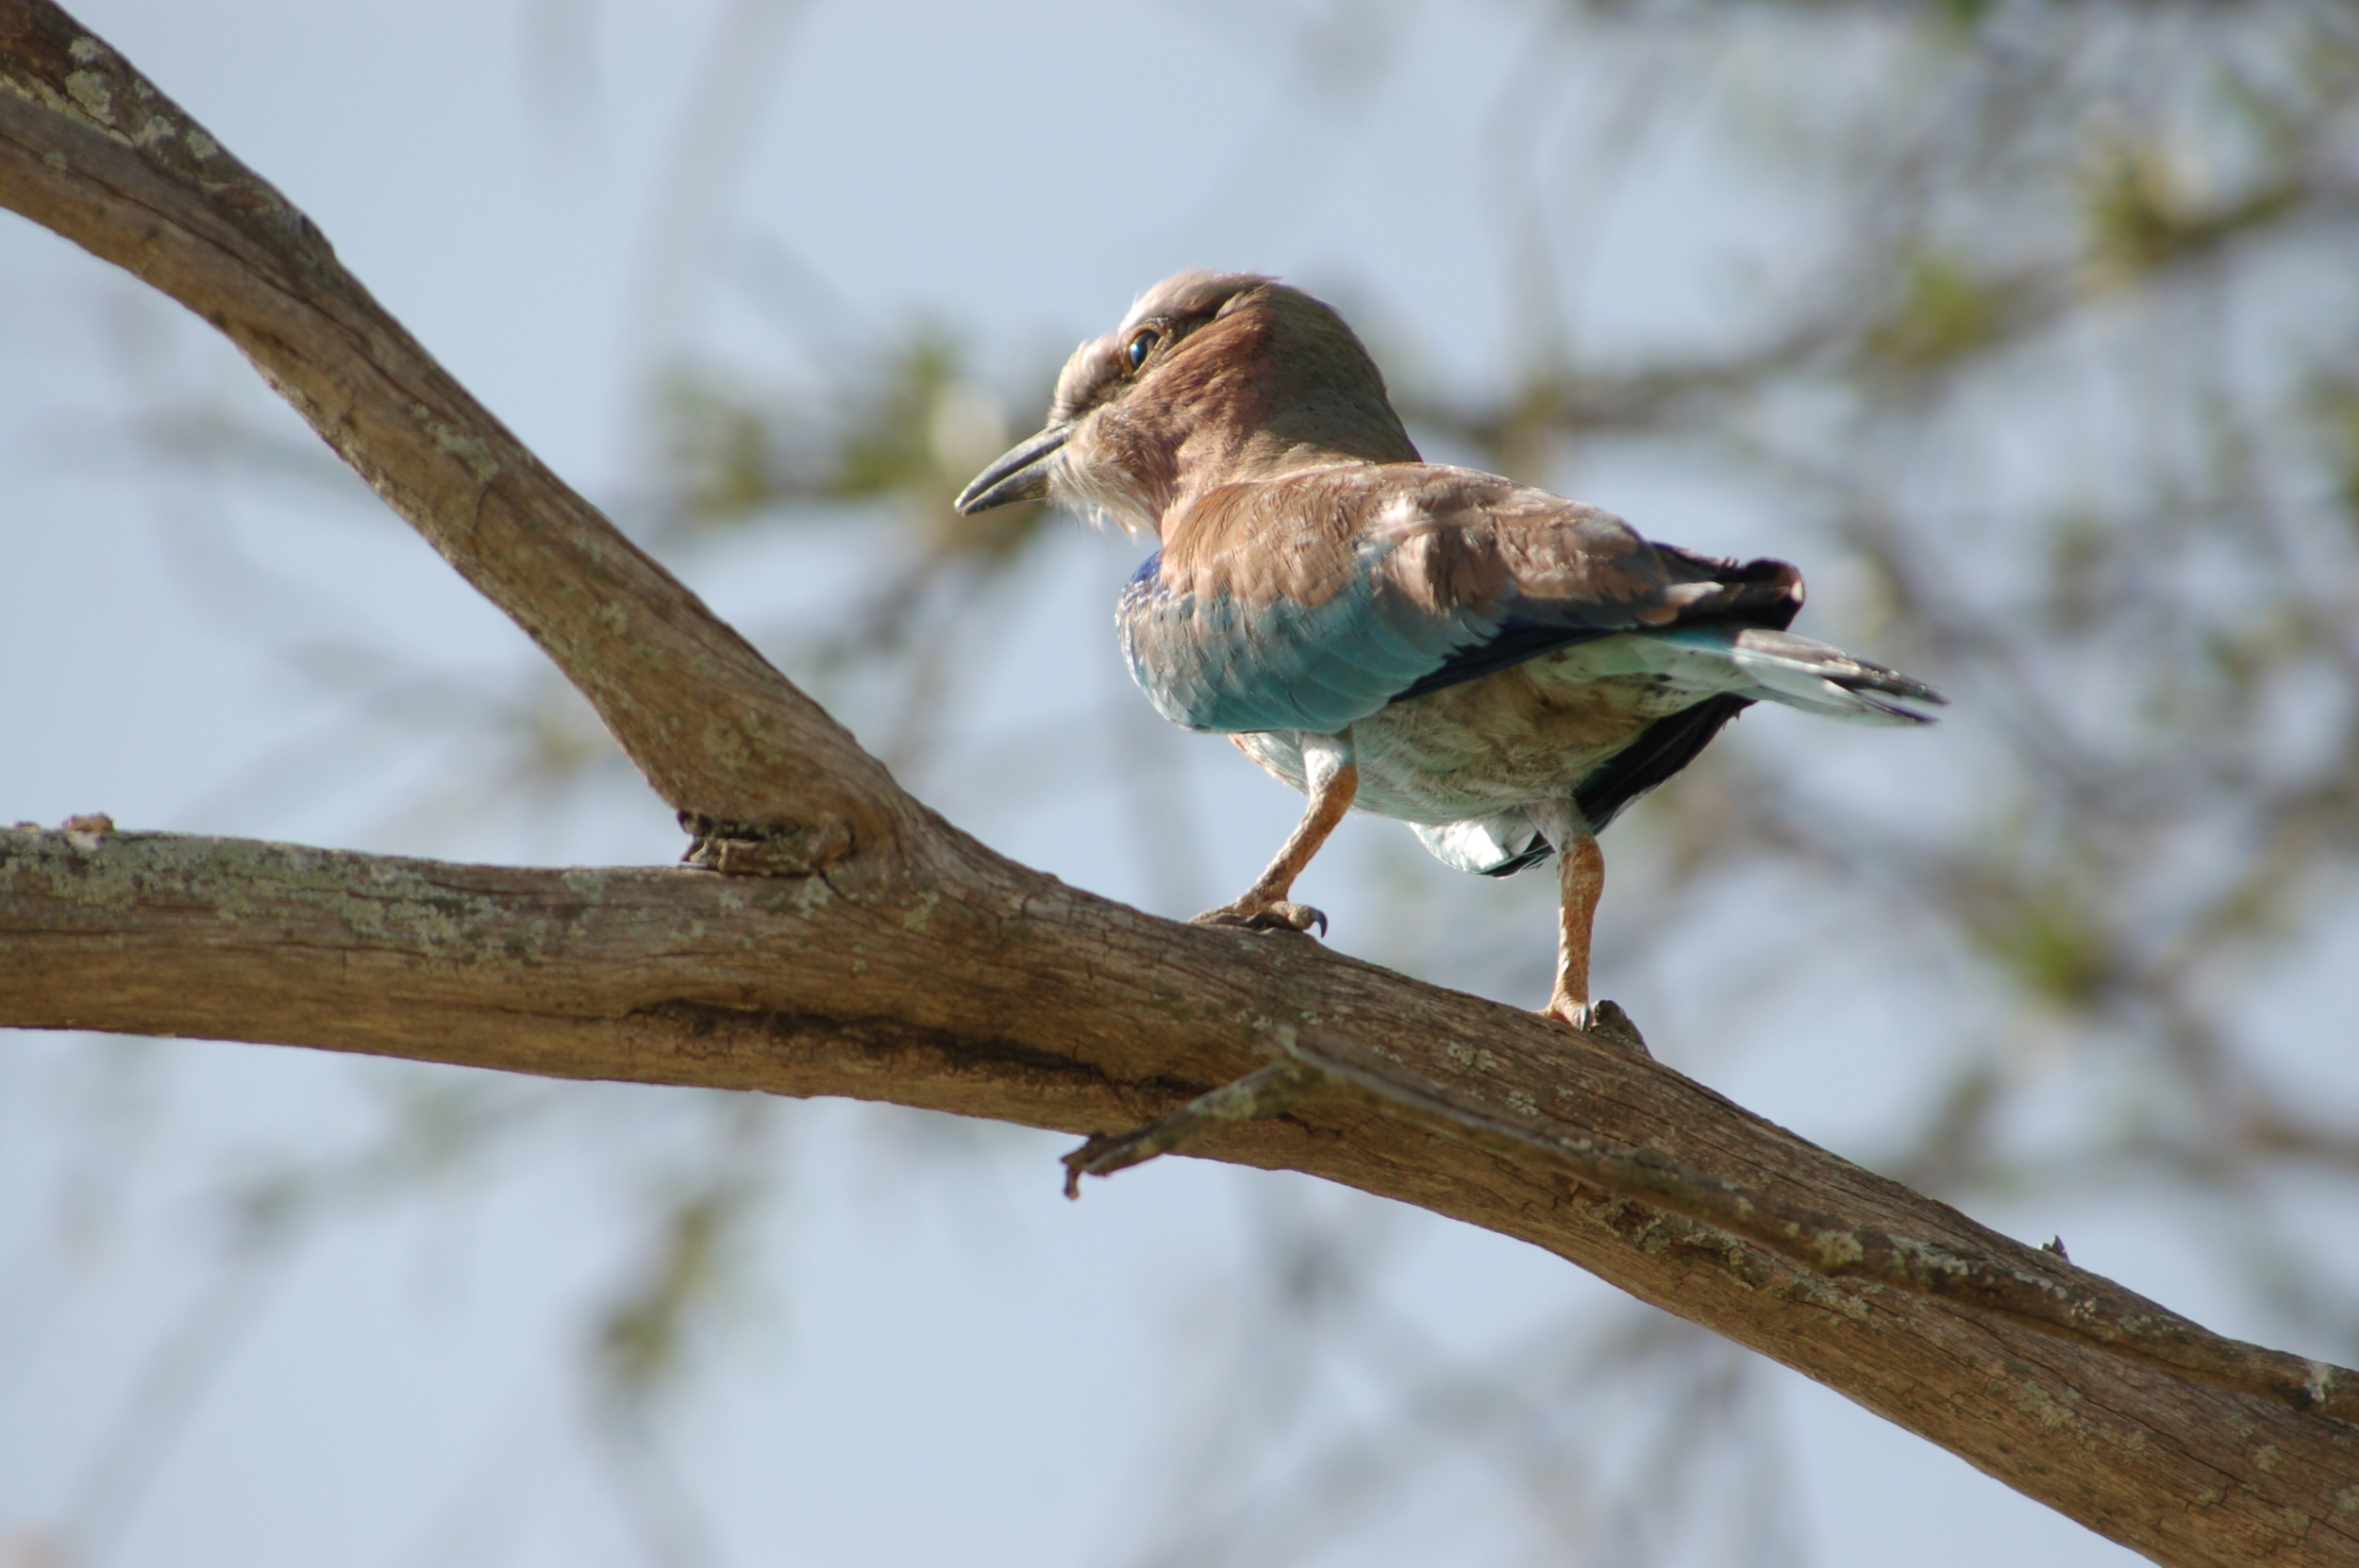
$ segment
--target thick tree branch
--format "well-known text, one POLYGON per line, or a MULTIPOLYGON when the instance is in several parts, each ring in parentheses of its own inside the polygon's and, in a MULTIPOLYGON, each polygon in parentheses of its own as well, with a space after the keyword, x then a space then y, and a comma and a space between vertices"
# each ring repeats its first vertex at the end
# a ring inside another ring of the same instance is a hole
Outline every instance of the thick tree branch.
POLYGON ((1442 1124, 1456 1137, 1520 1161, 1537 1159, 1573 1179, 1715 1226, 1826 1276, 1882 1282, 1910 1293, 1980 1305, 2216 1385, 2350 1422, 2359 1419, 2359 1377, 2343 1368, 2224 1339, 2040 1249, 2030 1271, 2006 1259, 1882 1232, 1679 1164, 1649 1149, 1614 1149, 1520 1124, 1440 1084, 1425 1083, 1347 1037, 1280 1025, 1267 1031, 1280 1059, 1233 1083, 1211 1091, 1136 1132, 1117 1139, 1097 1135, 1066 1159, 1070 1197, 1081 1174, 1105 1176, 1164 1153, 1189 1149, 1227 1125, 1289 1110, 1312 1092, 1341 1095, 1396 1116, 1442 1124))
POLYGON ((911 801, 845 732, 527 453, 344 274, 312 226, 105 46, 42 0, 0 0, 0 199, 135 273, 217 324, 393 507, 548 651, 708 846, 707 863, 758 876, 674 870, 529 871, 396 860, 259 843, 83 832, 0 834, 0 1023, 292 1043, 532 1073, 881 1099, 1079 1132, 1138 1125, 1284 1059, 1284 1094, 1230 1093, 1177 1132, 1217 1159, 1306 1171, 1533 1242, 1668 1309, 1799 1369, 2111 1537, 2169 1563, 2359 1562, 2359 1443, 2351 1374, 2227 1341, 1813 1146, 1670 1071, 1528 1015, 1356 963, 1301 938, 1177 926, 1079 892, 989 853, 911 801))
POLYGON ((1020 871, 879 894, 838 887, 835 874, 740 879, 688 870, 529 870, 448 865, 231 841, 18 831, 0 838, 0 1017, 18 1024, 280 1042, 543 1074, 873 1098, 1079 1132, 1143 1122, 1260 1068, 1286 1043, 1326 1080, 1278 1118, 1237 1122, 1198 1151, 1240 1163, 1301 1170, 1535 1242, 1648 1300, 1799 1369, 2088 1525, 2167 1562, 2359 1562, 2359 1428, 2317 1411, 2350 1409, 2351 1375, 2214 1337, 2120 1289, 1812 1146, 1665 1068, 1495 1004, 1408 981, 1297 938, 1176 926, 1020 871))

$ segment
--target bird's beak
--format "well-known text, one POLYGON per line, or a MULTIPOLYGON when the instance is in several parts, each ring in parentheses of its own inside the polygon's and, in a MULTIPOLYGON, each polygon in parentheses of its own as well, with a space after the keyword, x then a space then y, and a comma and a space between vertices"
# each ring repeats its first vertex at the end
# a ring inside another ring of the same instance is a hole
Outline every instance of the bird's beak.
POLYGON ((994 461, 959 494, 953 504, 961 514, 972 514, 1015 501, 1046 499, 1049 491, 1049 475, 1055 456, 1073 433, 1070 422, 1050 425, 1023 442, 994 461))

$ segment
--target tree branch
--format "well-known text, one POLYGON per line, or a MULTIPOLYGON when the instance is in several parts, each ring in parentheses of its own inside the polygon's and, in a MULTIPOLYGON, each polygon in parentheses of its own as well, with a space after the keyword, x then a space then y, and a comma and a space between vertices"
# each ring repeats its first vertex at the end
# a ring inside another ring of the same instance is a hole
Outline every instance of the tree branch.
POLYGON ((2359 1376, 2338 1367, 2223 1339, 2151 1302, 2076 1268, 2045 1247, 2029 1255, 2041 1264, 2029 1272, 2009 1260, 1876 1230, 1678 1164, 1650 1149, 1621 1150, 1564 1140, 1506 1119, 1442 1084, 1422 1083, 1344 1035, 1276 1026, 1265 1031, 1279 1059, 1234 1082, 1212 1090, 1141 1129, 1116 1138, 1097 1133, 1065 1159, 1069 1198, 1082 1175, 1108 1176, 1165 1153, 1182 1152, 1238 1121, 1281 1114, 1314 1091, 1342 1096, 1388 1114, 1437 1122, 1466 1142, 1524 1162, 1537 1158, 1574 1180, 1714 1226, 1828 1277, 1878 1281, 1914 1293, 1979 1305, 2201 1380, 2348 1422, 2359 1420, 2359 1376))
POLYGON ((2134 1295, 1810 1145, 1666 1068, 1509 1009, 1404 979, 1297 938, 1176 926, 1023 872, 879 895, 838 887, 836 875, 728 878, 693 870, 530 870, 443 864, 234 841, 21 830, 0 839, 0 1017, 18 1024, 297 1043, 540 1074, 873 1098, 1082 1133, 1146 1121, 1263 1067, 1284 1042, 1325 1080, 1278 1117, 1231 1123, 1197 1151, 1238 1163, 1305 1171, 1536 1243, 1649 1301, 1799 1369, 2095 1528, 2167 1562, 2359 1561, 2359 1430, 2319 1410, 2349 1410, 2352 1376, 2212 1336, 2134 1295))
POLYGON ((0 201, 132 271, 220 326, 346 460, 564 668, 722 870, 534 870, 450 865, 233 841, 22 829, 0 837, 0 1023, 292 1043, 530 1073, 879 1099, 1083 1133, 1145 1122, 1285 1059, 1311 1075, 1277 1096, 1233 1093, 1184 1129, 1214 1159, 1308 1172, 1535 1243, 1653 1303, 1805 1373, 2112 1538, 2168 1563, 2359 1562, 2359 1448, 2351 1374, 2233 1343, 1816 1148, 1669 1070, 1528 1014, 1396 976, 1297 938, 1178 926, 1086 894, 994 855, 912 802, 854 741, 519 444, 365 294, 306 220, 105 46, 43 0, 0 1, 0 201))

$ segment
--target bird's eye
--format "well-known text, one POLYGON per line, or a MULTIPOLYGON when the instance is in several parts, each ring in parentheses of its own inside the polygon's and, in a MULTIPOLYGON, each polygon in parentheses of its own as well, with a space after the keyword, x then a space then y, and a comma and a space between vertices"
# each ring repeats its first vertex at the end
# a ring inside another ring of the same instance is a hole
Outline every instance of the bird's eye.
POLYGON ((1130 371, 1136 372, 1160 341, 1161 334, 1152 328, 1138 332, 1129 342, 1125 352, 1126 361, 1130 371))

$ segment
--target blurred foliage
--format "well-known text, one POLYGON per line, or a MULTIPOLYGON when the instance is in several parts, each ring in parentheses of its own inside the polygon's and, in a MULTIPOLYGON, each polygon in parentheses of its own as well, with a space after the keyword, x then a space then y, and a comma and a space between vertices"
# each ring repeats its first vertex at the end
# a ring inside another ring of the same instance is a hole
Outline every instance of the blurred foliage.
POLYGON ((763 1096, 714 1096, 715 1118, 727 1121, 717 1146, 686 1181, 677 1179, 657 1204, 645 1260, 627 1273, 623 1284, 599 1315, 595 1344, 612 1393, 635 1403, 656 1396, 679 1379, 702 1319, 723 1302, 749 1247, 748 1225, 761 1202, 774 1195, 765 1153, 775 1123, 775 1102, 763 1096))
MULTIPOLYGON (((187 1443, 207 1397, 260 1326, 300 1255, 327 1233, 386 1209, 491 1178, 501 1160, 523 1154, 567 1096, 556 1086, 526 1080, 422 1074, 378 1065, 365 1085, 362 1121, 346 1145, 324 1155, 251 1154, 219 1177, 208 1204, 179 1228, 203 1233, 208 1260, 185 1303, 141 1356, 124 1356, 134 1374, 77 1469, 59 1514, 42 1528, 0 1543, 15 1561, 76 1568, 105 1560, 138 1521, 140 1506, 187 1443)), ((155 1064, 100 1061, 99 1081, 109 1083, 155 1064)))
POLYGON ((1021 504, 968 518, 946 502, 983 463, 999 455, 1012 436, 1000 397, 967 375, 958 343, 937 328, 923 326, 876 351, 875 362, 854 365, 821 396, 778 396, 765 404, 711 375, 681 372, 659 397, 673 526, 686 530, 745 526, 765 512, 827 502, 886 501, 927 542, 912 557, 992 561, 1012 554, 1034 535, 1046 512, 1035 504, 1021 504))
POLYGON ((2359 379, 2330 377, 2317 381, 2312 391, 2311 414, 2323 432, 2323 456, 2340 505, 2352 525, 2359 526, 2359 379))
POLYGON ((1935 255, 1917 258, 1906 268, 1903 295, 1887 319, 1871 325, 1863 342, 1870 357, 1904 373, 1929 373, 1990 347, 2003 333, 2006 302, 2000 290, 1976 277, 1960 262, 1935 255))
MULTIPOLYGON (((997 588, 1037 544, 1053 515, 1042 504, 1021 503, 965 517, 949 504, 967 480, 1013 442, 1008 399, 968 372, 957 341, 937 327, 924 325, 880 342, 826 353, 818 387, 791 390, 747 387, 729 372, 703 366, 674 371, 656 399, 665 458, 660 514, 666 534, 684 542, 724 534, 825 525, 851 512, 886 525, 856 575, 862 586, 836 616, 756 629, 788 666, 828 696, 843 697, 835 683, 851 674, 889 670, 889 719, 868 741, 889 761, 905 767, 929 746, 950 689, 947 666, 959 640, 997 588)), ((1046 406, 1047 376, 1022 406, 1046 406)))
POLYGON ((2307 193, 2298 174, 2250 186, 2223 205, 2207 205, 2186 188, 2187 183, 2163 147, 2131 143, 2098 153, 2099 170, 2088 181, 2084 195, 2091 260, 2101 275, 2117 282, 2133 282, 2154 272, 2196 260, 2245 234, 2268 226, 2302 202, 2307 193))

